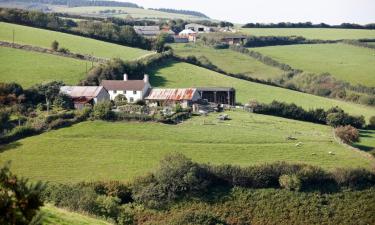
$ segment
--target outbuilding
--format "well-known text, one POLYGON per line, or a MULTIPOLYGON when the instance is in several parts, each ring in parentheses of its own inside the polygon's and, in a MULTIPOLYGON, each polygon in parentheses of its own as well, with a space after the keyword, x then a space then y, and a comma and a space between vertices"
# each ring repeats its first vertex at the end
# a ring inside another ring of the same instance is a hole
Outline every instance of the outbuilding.
POLYGON ((207 101, 211 103, 228 105, 233 106, 235 106, 236 102, 236 92, 234 88, 226 87, 200 87, 196 89, 202 99, 207 101))
POLYGON ((155 104, 158 106, 169 106, 179 104, 184 108, 189 108, 192 104, 200 99, 200 96, 196 89, 192 88, 167 89, 165 89, 153 88, 145 99, 150 104, 155 104))
POLYGON ((109 94, 106 89, 102 86, 62 86, 60 89, 60 93, 66 94, 67 95, 71 97, 74 103, 74 107, 77 109, 82 109, 86 105, 91 104, 89 105, 93 105, 99 102, 108 101, 109 101, 110 97, 109 94))

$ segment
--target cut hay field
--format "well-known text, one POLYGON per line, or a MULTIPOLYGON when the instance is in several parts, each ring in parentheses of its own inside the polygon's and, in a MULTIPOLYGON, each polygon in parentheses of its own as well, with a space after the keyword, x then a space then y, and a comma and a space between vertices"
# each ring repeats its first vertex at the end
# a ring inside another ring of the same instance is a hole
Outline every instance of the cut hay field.
POLYGON ((353 115, 364 115, 368 119, 375 114, 375 107, 371 107, 317 96, 294 91, 287 89, 270 86, 229 77, 209 70, 185 63, 170 62, 161 68, 157 68, 149 72, 152 76, 150 77, 152 85, 158 87, 194 87, 209 86, 232 87, 236 88, 237 101, 244 104, 251 100, 255 99, 260 102, 269 103, 275 100, 291 103, 294 103, 307 109, 316 108, 323 108, 327 109, 333 107, 338 106, 353 115))
POLYGON ((232 120, 223 122, 219 122, 216 118, 219 114, 211 114, 207 117, 195 117, 178 125, 168 125, 156 123, 115 123, 100 121, 80 123, 71 127, 45 133, 41 135, 27 138, 4 147, 0 154, 0 164, 12 159, 12 170, 17 174, 28 177, 34 180, 42 180, 67 183, 72 182, 99 180, 130 180, 137 176, 143 175, 157 166, 160 159, 166 154, 172 152, 181 152, 196 161, 204 163, 221 164, 228 163, 243 166, 279 161, 317 165, 327 169, 338 167, 359 167, 370 168, 375 160, 364 156, 360 153, 350 150, 334 141, 331 128, 327 126, 268 116, 252 114, 241 111, 227 112, 232 120), (297 141, 289 141, 285 139, 289 136, 296 137, 297 141), (302 147, 295 147, 298 142, 303 142, 302 147), (329 155, 330 150, 335 155, 329 155))
POLYGON ((194 56, 199 57, 203 56, 207 58, 216 66, 225 71, 229 73, 236 74, 242 74, 246 75, 250 77, 264 80, 276 78, 281 76, 284 72, 277 68, 266 65, 260 62, 255 59, 243 54, 227 49, 217 50, 217 49, 205 47, 200 45, 190 44, 173 44, 172 47, 177 55, 185 57, 190 56, 194 56))
POLYGON ((111 223, 105 221, 80 214, 68 211, 63 209, 57 208, 51 205, 47 205, 43 207, 41 211, 43 215, 42 224, 43 225, 111 225, 111 223))
POLYGON ((257 48, 252 49, 265 55, 269 56, 278 61, 288 64, 294 68, 301 69, 307 72, 321 73, 328 72, 340 80, 344 80, 353 84, 361 84, 366 86, 375 87, 375 49, 363 48, 345 44, 315 44, 313 45, 299 45, 277 46, 257 48))
POLYGON ((125 18, 129 16, 136 19, 172 19, 195 20, 207 20, 207 18, 200 17, 181 14, 163 12, 154 10, 138 8, 122 7, 111 7, 95 6, 75 7, 55 6, 51 6, 52 10, 56 12, 83 15, 99 17, 116 17, 125 18), (108 13, 100 12, 105 10, 117 10, 113 13, 108 13))
MULTIPOLYGON (((75 85, 86 76, 86 61, 52 55, 9 48, 4 47, 0 47, 0 82, 15 82, 27 88, 35 84, 52 81, 64 81, 66 84, 75 85)), ((88 70, 92 63, 88 63, 88 70)))
POLYGON ((72 53, 92 54, 95 56, 105 58, 120 58, 126 60, 133 60, 137 58, 150 53, 151 52, 140 49, 123 46, 88 38, 57 32, 41 29, 18 25, 8 23, 0 22, 0 40, 12 42, 12 31, 15 30, 15 42, 21 44, 33 45, 48 48, 50 48, 52 42, 56 40, 60 43, 60 47, 68 48, 72 53))
POLYGON ((343 29, 321 28, 241 28, 240 31, 247 34, 257 36, 302 36, 308 39, 332 40, 355 39, 365 39, 363 38, 374 39, 375 37, 375 30, 348 29, 343 29))

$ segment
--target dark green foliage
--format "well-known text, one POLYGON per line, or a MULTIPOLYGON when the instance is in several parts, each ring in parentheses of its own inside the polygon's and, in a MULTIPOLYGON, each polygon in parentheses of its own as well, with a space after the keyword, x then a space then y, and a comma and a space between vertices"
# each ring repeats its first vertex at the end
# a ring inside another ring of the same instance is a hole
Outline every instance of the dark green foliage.
POLYGON ((133 185, 133 198, 137 201, 149 207, 156 208, 160 208, 165 207, 172 202, 185 197, 191 197, 204 194, 210 184, 207 171, 200 166, 184 156, 180 154, 168 155, 161 161, 159 169, 153 174, 136 180, 133 185))
POLYGON ((57 51, 59 48, 59 42, 57 42, 56 40, 51 43, 51 48, 53 51, 57 51))
POLYGON ((371 129, 375 129, 375 116, 372 116, 370 119, 369 126, 371 129))
POLYGON ((227 223, 223 221, 218 217, 207 211, 189 210, 184 210, 183 212, 177 213, 168 221, 168 224, 173 225, 222 225, 226 225, 227 223))
POLYGON ((245 45, 243 46, 248 47, 259 47, 268 46, 283 45, 304 44, 324 43, 328 43, 332 41, 314 40, 308 40, 305 38, 301 36, 249 36, 246 41, 245 45))
POLYGON ((60 93, 59 93, 54 100, 53 103, 54 106, 63 109, 72 109, 74 108, 74 104, 70 96, 60 93))
POLYGON ((294 104, 290 104, 276 101, 271 102, 273 103, 267 104, 252 104, 251 108, 252 112, 262 114, 278 116, 286 118, 323 124, 327 124, 334 127, 341 126, 350 125, 357 128, 363 128, 366 124, 363 116, 352 116, 346 113, 341 109, 337 107, 330 109, 326 111, 322 109, 318 109, 306 111, 301 107, 294 104))
POLYGON ((104 120, 111 120, 114 118, 114 114, 112 110, 112 106, 111 102, 107 101, 108 102, 100 102, 96 104, 95 105, 93 109, 93 116, 95 119, 104 120))
POLYGON ((43 184, 39 182, 34 184, 30 184, 26 179, 19 178, 11 173, 8 163, 5 166, 0 168, 0 224, 5 225, 10 225, 14 224, 21 225, 28 225, 38 213, 40 207, 43 206, 43 202, 40 197, 41 192, 44 188, 43 184))
POLYGON ((333 172, 333 176, 336 181, 340 186, 345 187, 352 189, 363 189, 370 186, 374 186, 375 184, 375 174, 368 171, 364 169, 337 169, 333 172))

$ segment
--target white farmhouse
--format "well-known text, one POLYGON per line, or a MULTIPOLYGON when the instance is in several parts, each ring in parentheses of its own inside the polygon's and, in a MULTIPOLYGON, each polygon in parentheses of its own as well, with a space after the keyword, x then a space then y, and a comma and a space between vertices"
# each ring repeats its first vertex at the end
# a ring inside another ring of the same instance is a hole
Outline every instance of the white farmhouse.
POLYGON ((128 75, 124 73, 124 80, 120 81, 121 80, 103 80, 101 84, 108 92, 110 96, 110 99, 113 100, 119 95, 124 95, 129 103, 133 103, 138 101, 139 100, 143 100, 148 93, 151 86, 149 82, 149 76, 145 74, 143 80, 128 80, 128 75))

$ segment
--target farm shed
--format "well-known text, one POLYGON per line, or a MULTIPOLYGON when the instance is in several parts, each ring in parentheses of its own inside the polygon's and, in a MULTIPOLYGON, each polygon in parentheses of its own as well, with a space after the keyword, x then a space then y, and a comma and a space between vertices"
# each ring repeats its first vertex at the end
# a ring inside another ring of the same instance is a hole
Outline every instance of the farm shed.
POLYGON ((222 37, 221 41, 230 45, 244 44, 244 43, 247 38, 246 36, 227 36, 223 38, 222 37))
POLYGON ((190 24, 185 25, 185 29, 187 30, 191 30, 198 33, 208 33, 212 31, 213 30, 209 27, 199 24, 194 23, 190 23, 190 24))
POLYGON ((149 95, 145 98, 147 102, 151 104, 154 103, 158 105, 158 106, 175 105, 176 103, 180 103, 183 108, 186 108, 192 105, 192 104, 200 99, 200 96, 196 89, 192 88, 178 89, 157 89, 155 88, 150 91, 149 95))
POLYGON ((154 37, 160 34, 161 32, 159 26, 134 26, 134 29, 137 34, 147 37, 154 37))
POLYGON ((73 99, 75 109, 82 109, 85 105, 89 104, 93 105, 99 102, 106 101, 110 99, 109 93, 107 91, 103 86, 63 86, 60 88, 60 92, 69 96, 73 99))
POLYGON ((222 87, 199 87, 201 88, 196 88, 197 91, 201 97, 201 99, 206 100, 211 103, 222 104, 234 106, 236 102, 236 92, 234 88, 222 87))
POLYGON ((149 82, 149 77, 146 73, 143 80, 129 80, 127 74, 124 74, 124 80, 102 80, 101 84, 108 92, 110 96, 110 100, 114 100, 119 94, 124 95, 129 103, 137 102, 139 100, 143 100, 144 98, 148 93, 151 86, 149 82))
POLYGON ((194 42, 196 41, 197 34, 198 33, 189 29, 188 29, 181 31, 179 34, 179 38, 186 38, 189 40, 187 41, 194 42))

